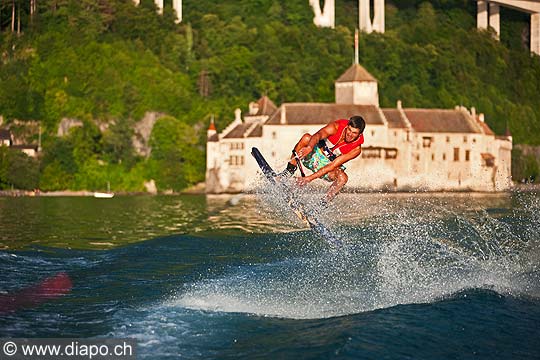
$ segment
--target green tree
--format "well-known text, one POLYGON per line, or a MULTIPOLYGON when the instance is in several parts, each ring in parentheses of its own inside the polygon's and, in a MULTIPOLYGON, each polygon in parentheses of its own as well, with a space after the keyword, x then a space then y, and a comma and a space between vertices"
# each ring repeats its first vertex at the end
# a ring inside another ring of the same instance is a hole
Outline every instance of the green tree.
POLYGON ((171 189, 177 191, 181 190, 204 179, 204 166, 200 166, 204 158, 204 152, 198 145, 198 140, 199 134, 192 128, 175 118, 170 116, 166 116, 159 119, 154 126, 150 140, 152 151, 150 159, 155 169, 154 175, 159 189, 171 189))
POLYGON ((102 145, 105 158, 111 163, 123 164, 128 168, 134 165, 137 159, 132 144, 132 138, 134 135, 133 125, 134 127, 133 120, 120 119, 109 127, 104 133, 102 139, 102 145))
POLYGON ((40 172, 39 171, 39 164, 36 159, 30 157, 18 150, 8 148, 4 146, 0 146, 0 189, 8 189, 13 188, 17 189, 30 190, 38 188, 40 172))
POLYGON ((39 184, 39 188, 44 191, 56 191, 68 189, 72 188, 73 174, 67 172, 59 161, 54 161, 45 166, 42 172, 39 184))

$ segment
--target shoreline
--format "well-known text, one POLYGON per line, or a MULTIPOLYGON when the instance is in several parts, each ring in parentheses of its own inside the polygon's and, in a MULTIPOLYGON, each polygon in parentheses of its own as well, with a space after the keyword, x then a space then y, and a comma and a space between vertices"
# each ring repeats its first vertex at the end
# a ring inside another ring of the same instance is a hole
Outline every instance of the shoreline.
MULTIPOLYGON (((515 184, 513 188, 505 191, 481 191, 459 190, 439 190, 435 191, 423 190, 369 190, 349 189, 342 192, 345 193, 355 193, 359 194, 374 193, 397 194, 415 194, 446 193, 465 194, 469 193, 474 194, 497 194, 519 192, 540 192, 540 184, 515 184)), ((0 197, 94 197, 94 191, 88 191, 84 190, 78 191, 67 190, 46 192, 42 191, 16 190, 0 190, 0 197)), ((238 193, 206 193, 204 186, 198 185, 179 192, 167 191, 155 193, 143 192, 114 192, 115 196, 167 196, 190 195, 228 195, 249 194, 254 192, 238 193)))

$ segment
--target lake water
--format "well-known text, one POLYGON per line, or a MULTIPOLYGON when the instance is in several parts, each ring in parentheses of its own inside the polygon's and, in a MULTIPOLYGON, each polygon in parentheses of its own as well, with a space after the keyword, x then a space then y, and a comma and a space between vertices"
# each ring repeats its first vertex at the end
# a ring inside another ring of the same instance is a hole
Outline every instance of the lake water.
POLYGON ((138 359, 204 358, 237 359, 276 358, 424 359, 540 359, 540 194, 341 194, 320 219, 345 243, 338 249, 319 238, 294 217, 278 197, 261 189, 258 194, 230 196, 139 196, 108 199, 80 198, 0 198, 0 337, 131 337, 138 341, 138 359), (48 286, 57 294, 43 293, 43 280, 48 286))

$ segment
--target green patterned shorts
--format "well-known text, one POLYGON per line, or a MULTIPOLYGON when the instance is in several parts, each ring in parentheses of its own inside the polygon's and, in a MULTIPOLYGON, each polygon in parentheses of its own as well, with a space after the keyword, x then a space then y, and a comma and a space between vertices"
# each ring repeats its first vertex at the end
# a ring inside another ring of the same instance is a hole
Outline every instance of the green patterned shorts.
MULTIPOLYGON (((324 154, 322 149, 317 145, 316 145, 311 153, 304 158, 302 160, 303 165, 309 169, 313 172, 315 172, 327 165, 331 162, 325 154, 324 154)), ((330 179, 327 173, 320 178, 327 181, 331 182, 334 181, 330 179)), ((339 169, 346 170, 345 166, 341 165, 339 169)))

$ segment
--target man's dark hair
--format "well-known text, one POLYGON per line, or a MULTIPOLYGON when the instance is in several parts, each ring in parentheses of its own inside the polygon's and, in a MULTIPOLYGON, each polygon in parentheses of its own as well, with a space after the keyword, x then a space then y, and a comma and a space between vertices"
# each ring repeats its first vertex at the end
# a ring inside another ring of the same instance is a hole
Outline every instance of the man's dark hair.
POLYGON ((366 126, 365 121, 362 116, 353 116, 349 118, 348 125, 349 125, 360 130, 360 134, 361 133, 364 131, 365 127, 366 126))

